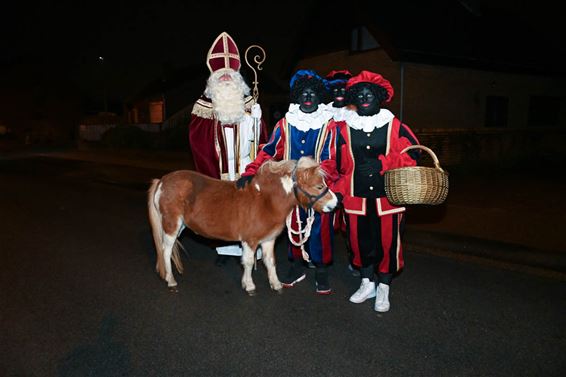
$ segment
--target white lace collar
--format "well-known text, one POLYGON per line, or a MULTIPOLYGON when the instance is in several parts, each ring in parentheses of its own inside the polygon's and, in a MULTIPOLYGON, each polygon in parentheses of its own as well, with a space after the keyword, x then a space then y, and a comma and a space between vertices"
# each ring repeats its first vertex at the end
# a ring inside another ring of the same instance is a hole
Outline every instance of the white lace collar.
POLYGON ((389 110, 385 109, 381 109, 377 114, 370 116, 362 116, 358 115, 356 111, 349 111, 344 113, 345 120, 349 127, 358 130, 362 130, 365 132, 372 132, 375 128, 380 128, 388 124, 394 117, 394 116, 389 110))
POLYGON ((301 131, 307 131, 313 129, 319 129, 329 120, 333 117, 334 113, 326 104, 319 104, 318 108, 315 112, 309 113, 305 113, 300 110, 300 104, 290 104, 289 109, 285 116, 288 124, 289 124, 301 131))
POLYGON ((333 107, 331 102, 329 105, 330 109, 331 108, 334 113, 333 118, 335 122, 345 121, 348 113, 353 111, 345 106, 340 108, 333 107))

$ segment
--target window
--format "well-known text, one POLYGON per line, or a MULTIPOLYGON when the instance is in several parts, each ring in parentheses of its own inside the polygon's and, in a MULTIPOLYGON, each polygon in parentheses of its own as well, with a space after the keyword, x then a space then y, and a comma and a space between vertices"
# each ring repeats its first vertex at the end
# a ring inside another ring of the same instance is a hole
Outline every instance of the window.
POLYGON ((485 126, 489 128, 502 127, 507 127, 508 115, 508 98, 501 96, 486 96, 486 115, 485 126))
POLYGON ((159 123, 163 122, 163 104, 162 100, 157 102, 150 102, 149 105, 149 111, 150 123, 159 123))
POLYGON ((133 107, 129 112, 129 122, 134 124, 139 122, 138 111, 137 107, 133 107))
POLYGON ((529 104, 528 125, 534 127, 555 126, 559 125, 560 101, 560 97, 540 96, 531 96, 529 104))
POLYGON ((360 52, 380 47, 378 43, 370 32, 364 27, 358 27, 353 29, 351 33, 351 37, 350 50, 353 52, 360 52))

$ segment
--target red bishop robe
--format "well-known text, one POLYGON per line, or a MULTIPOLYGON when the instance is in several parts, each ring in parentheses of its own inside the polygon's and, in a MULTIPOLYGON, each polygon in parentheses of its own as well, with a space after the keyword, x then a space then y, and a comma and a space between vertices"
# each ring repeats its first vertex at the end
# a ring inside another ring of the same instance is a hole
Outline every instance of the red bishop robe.
MULTIPOLYGON (((239 149, 240 154, 238 174, 245 169, 245 161, 242 167, 242 161, 248 157, 243 155, 245 149, 255 148, 253 145, 245 145, 246 141, 252 144, 247 135, 241 135, 240 129, 244 129, 238 124, 221 124, 214 116, 211 100, 202 95, 201 98, 194 104, 189 125, 189 141, 196 170, 206 175, 219 179, 223 175, 228 173, 228 157, 225 135, 225 129, 229 128, 233 129, 234 139, 238 140, 242 139, 239 149)), ((259 144, 264 144, 267 140, 267 128, 266 123, 263 118, 260 121, 260 127, 259 144)), ((245 103, 245 109, 248 117, 255 100, 251 96, 246 98, 245 103)), ((228 146, 228 148, 234 148, 234 146, 228 146)))

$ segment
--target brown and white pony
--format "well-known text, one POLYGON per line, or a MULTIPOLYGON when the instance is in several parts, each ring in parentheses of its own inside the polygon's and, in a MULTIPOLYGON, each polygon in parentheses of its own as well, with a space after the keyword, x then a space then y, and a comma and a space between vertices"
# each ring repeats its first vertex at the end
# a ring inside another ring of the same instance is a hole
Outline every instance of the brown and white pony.
POLYGON ((206 238, 230 241, 241 241, 243 249, 242 262, 244 269, 241 283, 244 290, 251 295, 255 294, 255 285, 251 276, 255 258, 256 249, 261 246, 271 288, 279 292, 282 287, 277 275, 275 266, 274 245, 277 237, 285 227, 286 218, 296 205, 320 212, 331 212, 337 204, 337 196, 325 185, 323 169, 310 157, 303 157, 297 161, 293 160, 275 162, 270 160, 263 164, 251 182, 242 189, 238 189, 234 182, 223 181, 209 177, 194 171, 182 170, 172 172, 159 179, 154 179, 148 193, 149 222, 151 226, 157 254, 156 270, 167 283, 170 290, 176 290, 177 283, 174 278, 171 265, 172 259, 180 274, 183 268, 179 253, 179 243, 177 239, 185 227, 206 238))

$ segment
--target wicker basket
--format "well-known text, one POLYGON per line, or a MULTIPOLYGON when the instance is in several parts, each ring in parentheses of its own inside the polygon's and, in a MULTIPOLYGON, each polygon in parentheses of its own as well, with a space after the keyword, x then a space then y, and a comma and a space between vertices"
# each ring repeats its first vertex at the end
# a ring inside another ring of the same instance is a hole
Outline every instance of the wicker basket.
POLYGON ((432 150, 424 146, 418 145, 413 145, 404 149, 401 154, 413 149, 424 149, 433 159, 435 167, 423 167, 419 166, 398 168, 386 171, 384 176, 385 180, 385 188, 386 194, 390 202, 395 205, 423 204, 434 205, 440 204, 444 202, 447 196, 449 187, 448 180, 448 173, 443 170, 439 165, 437 157, 432 150))

